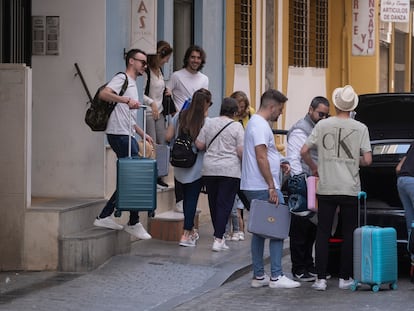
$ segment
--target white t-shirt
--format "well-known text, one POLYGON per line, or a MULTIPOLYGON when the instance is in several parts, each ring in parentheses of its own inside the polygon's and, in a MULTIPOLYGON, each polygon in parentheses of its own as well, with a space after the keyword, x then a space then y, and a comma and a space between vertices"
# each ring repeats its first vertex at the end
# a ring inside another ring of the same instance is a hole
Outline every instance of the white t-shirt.
POLYGON ((324 120, 319 121, 315 126, 311 134, 306 141, 306 145, 311 148, 316 147, 318 151, 318 171, 319 179, 317 193, 323 195, 342 195, 357 196, 361 190, 359 174, 359 166, 360 156, 365 153, 371 151, 370 139, 368 130, 366 126, 360 122, 353 119, 342 119, 335 116, 324 120))
MULTIPOLYGON (((109 118, 106 131, 107 134, 124 135, 128 135, 135 132, 134 126, 136 123, 136 109, 130 109, 128 105, 124 103, 117 103, 114 109, 109 118), (131 121, 131 130, 129 130, 130 123, 131 121)), ((106 86, 119 94, 120 91, 125 80, 125 76, 122 74, 117 74, 106 86)), ((138 96, 136 84, 135 80, 128 76, 128 86, 123 96, 129 97, 133 99, 138 100, 138 96)))
POLYGON ((261 173, 256 158, 255 147, 259 145, 265 145, 267 148, 267 155, 274 184, 276 189, 280 189, 279 177, 280 171, 280 162, 281 156, 279 152, 277 151, 272 130, 270 127, 268 122, 261 116, 257 114, 254 114, 249 121, 246 128, 245 133, 243 154, 242 161, 241 190, 267 190, 269 186, 266 182, 261 173))
POLYGON ((226 125, 230 122, 232 122, 232 119, 225 117, 214 117, 216 118, 207 119, 198 136, 197 140, 205 144, 207 149, 204 155, 203 169, 202 176, 222 176, 240 178, 241 176, 241 161, 237 154, 237 147, 243 147, 244 137, 244 130, 242 125, 238 122, 233 122, 228 126, 219 134, 208 148, 207 147, 215 135, 226 125))
MULTIPOLYGON (((148 96, 144 94, 144 104, 149 106, 150 107, 146 110, 148 111, 152 111, 151 106, 151 105, 154 101, 157 105, 158 111, 160 114, 163 110, 162 102, 163 98, 163 95, 165 87, 165 83, 164 78, 162 74, 159 76, 156 74, 151 70, 150 71, 150 83, 149 92, 148 96)), ((143 74, 144 82, 144 90, 145 90, 148 79, 147 78, 147 74, 145 73, 143 74)))
POLYGON ((176 71, 172 74, 170 79, 167 83, 167 87, 171 90, 173 100, 178 111, 180 111, 185 101, 186 100, 193 96, 194 92, 202 88, 208 89, 209 81, 208 77, 202 73, 198 72, 194 74, 184 68, 176 71))
POLYGON ((289 160, 291 171, 291 175, 295 175, 299 174, 303 172, 303 168, 302 168, 300 151, 305 142, 307 138, 306 134, 303 130, 299 129, 295 129, 290 133, 289 138, 287 142, 287 159, 289 160))

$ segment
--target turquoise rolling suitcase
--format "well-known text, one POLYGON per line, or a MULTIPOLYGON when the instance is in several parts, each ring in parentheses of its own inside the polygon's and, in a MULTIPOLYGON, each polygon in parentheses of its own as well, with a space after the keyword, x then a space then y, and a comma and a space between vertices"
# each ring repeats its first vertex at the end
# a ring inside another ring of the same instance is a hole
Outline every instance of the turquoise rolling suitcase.
MULTIPOLYGON (((360 284, 368 284, 375 293, 380 289, 381 284, 389 284, 390 289, 396 289, 398 276, 397 251, 396 229, 389 227, 385 228, 374 226, 369 226, 365 225, 354 230, 354 252, 353 256, 354 278, 354 282, 351 288, 353 291, 357 290, 360 284)), ((358 196, 358 210, 360 213, 360 202, 363 198, 364 204, 365 224, 366 222, 366 192, 361 192, 358 196)))
MULTIPOLYGON (((157 162, 153 159, 146 158, 145 149, 143 157, 131 158, 131 140, 129 143, 129 157, 117 159, 117 204, 115 214, 115 216, 120 216, 122 211, 147 211, 149 216, 154 216, 157 203, 157 189, 156 185, 157 181, 157 162)), ((146 126, 145 115, 144 116, 144 134, 146 126)), ((145 113, 145 107, 143 107, 144 115, 145 113)))

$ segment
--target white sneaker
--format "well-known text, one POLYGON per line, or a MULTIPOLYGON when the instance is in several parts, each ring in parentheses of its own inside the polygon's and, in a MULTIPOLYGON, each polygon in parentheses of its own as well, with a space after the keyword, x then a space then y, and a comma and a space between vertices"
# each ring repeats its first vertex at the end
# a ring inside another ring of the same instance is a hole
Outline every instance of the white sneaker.
POLYGON ((239 241, 240 239, 240 237, 239 232, 233 232, 232 237, 231 235, 231 240, 234 241, 239 241))
POLYGON ((312 284, 312 288, 313 288, 320 291, 325 291, 327 287, 327 283, 326 279, 316 279, 314 283, 312 284))
POLYGON ((239 232, 239 239, 240 241, 244 241, 245 239, 245 237, 244 232, 240 231, 239 232))
POLYGON ((225 240, 223 239, 221 239, 221 242, 219 239, 215 238, 213 243, 212 250, 218 252, 220 251, 229 249, 229 247, 225 244, 225 240))
POLYGON ((177 213, 178 212, 183 213, 183 200, 182 200, 178 202, 177 202, 174 209, 177 213))
POLYGON ((196 241, 191 235, 187 237, 183 235, 180 240, 179 244, 180 246, 189 247, 195 247, 196 245, 196 241))
POLYGON ((227 240, 227 241, 231 240, 232 236, 230 235, 232 234, 226 233, 223 235, 223 239, 227 240))
POLYGON ((96 218, 94 221, 94 226, 100 227, 117 230, 122 230, 123 228, 123 226, 114 221, 112 217, 110 216, 109 216, 105 218, 96 218))
POLYGON ((147 240, 152 238, 151 236, 145 229, 142 225, 141 223, 138 223, 132 226, 129 225, 125 227, 125 231, 134 236, 138 238, 138 239, 147 240))
POLYGON ((254 278, 253 279, 251 283, 251 287, 255 288, 264 287, 262 286, 267 286, 269 285, 270 277, 265 274, 263 278, 264 279, 260 279, 254 278))
POLYGON ((352 285, 354 282, 355 281, 351 278, 350 278, 347 280, 340 278, 339 281, 339 288, 342 289, 349 289, 352 285))
POLYGON ((296 288, 301 286, 302 285, 298 282, 294 281, 290 279, 284 275, 283 275, 281 276, 280 276, 275 280, 270 279, 269 286, 271 288, 296 288))
POLYGON ((196 241, 200 238, 199 237, 198 229, 193 229, 191 235, 192 239, 195 241, 196 241))

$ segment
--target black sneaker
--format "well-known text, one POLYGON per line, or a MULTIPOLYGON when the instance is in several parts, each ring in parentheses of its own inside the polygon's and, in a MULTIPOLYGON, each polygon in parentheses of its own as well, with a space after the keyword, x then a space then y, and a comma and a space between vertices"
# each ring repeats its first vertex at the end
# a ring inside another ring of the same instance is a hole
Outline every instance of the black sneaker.
POLYGON ((306 272, 298 273, 293 273, 293 279, 297 281, 304 282, 309 282, 314 281, 316 280, 316 276, 312 276, 309 272, 305 271, 306 272))
POLYGON ((157 179, 157 184, 163 187, 168 188, 169 185, 166 183, 160 178, 157 179))

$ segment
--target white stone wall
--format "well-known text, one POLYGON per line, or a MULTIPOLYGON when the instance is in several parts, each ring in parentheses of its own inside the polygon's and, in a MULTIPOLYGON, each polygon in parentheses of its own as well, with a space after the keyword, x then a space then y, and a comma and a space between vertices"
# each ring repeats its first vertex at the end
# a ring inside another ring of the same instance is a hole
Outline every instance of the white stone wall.
POLYGON ((32 60, 33 78, 33 128, 32 195, 39 197, 103 197, 105 188, 104 163, 105 156, 104 147, 104 134, 91 132, 83 120, 86 109, 87 97, 79 78, 75 76, 75 70, 74 63, 78 63, 93 96, 97 87, 105 81, 106 55, 106 1, 102 0, 32 0, 32 15, 60 16, 60 54, 56 56, 33 56, 32 60))

